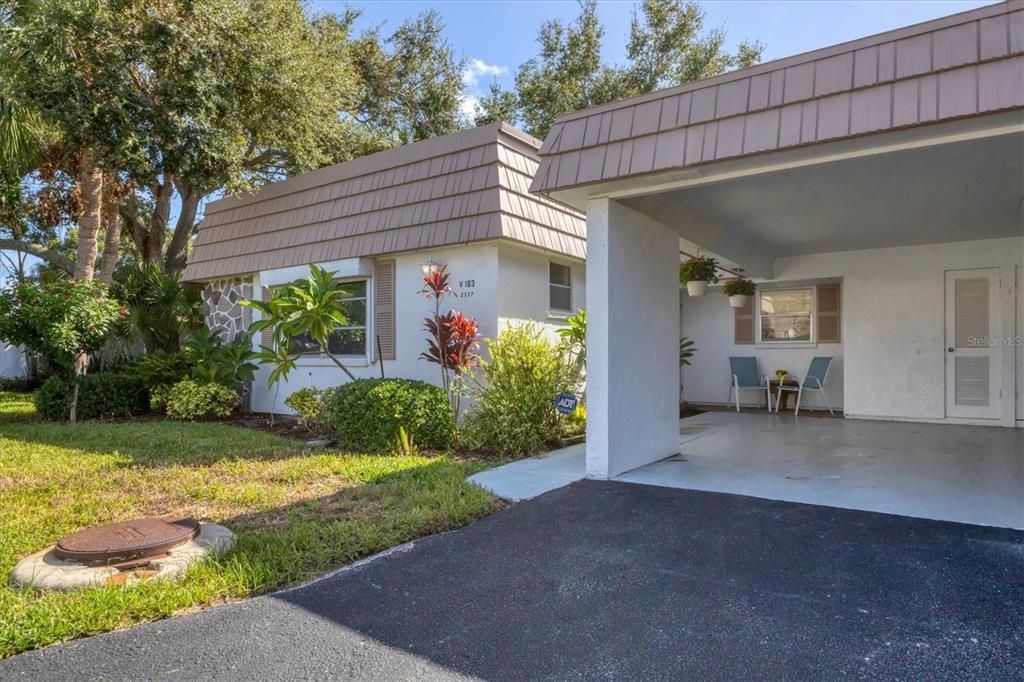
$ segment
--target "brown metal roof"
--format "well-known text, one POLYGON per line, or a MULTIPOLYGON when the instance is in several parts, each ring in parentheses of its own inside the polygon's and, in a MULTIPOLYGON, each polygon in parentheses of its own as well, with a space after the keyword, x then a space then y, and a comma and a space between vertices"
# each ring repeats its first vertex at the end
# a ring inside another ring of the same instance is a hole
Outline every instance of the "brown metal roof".
POLYGON ((777 150, 981 114, 1024 107, 1024 0, 1010 0, 989 6, 628 99, 564 115, 555 122, 540 151, 541 164, 530 188, 534 192, 547 192, 777 150))
POLYGON ((529 192, 529 185, 538 165, 537 151, 540 141, 503 122, 403 146, 321 169, 263 187, 257 193, 222 199, 208 204, 184 277, 189 280, 207 280, 290 266, 355 257, 363 257, 498 238, 509 239, 576 258, 585 258, 585 219, 570 208, 529 192))

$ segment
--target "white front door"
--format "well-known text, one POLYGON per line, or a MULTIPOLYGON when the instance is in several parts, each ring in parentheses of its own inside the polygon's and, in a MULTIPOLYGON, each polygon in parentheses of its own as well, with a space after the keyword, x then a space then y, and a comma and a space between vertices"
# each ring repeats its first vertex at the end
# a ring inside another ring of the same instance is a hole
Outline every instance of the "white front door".
POLYGON ((998 300, 999 288, 999 268, 947 271, 945 284, 946 316, 946 413, 948 417, 997 419, 1000 415, 1000 363, 1001 355, 997 337, 1000 329, 998 300))

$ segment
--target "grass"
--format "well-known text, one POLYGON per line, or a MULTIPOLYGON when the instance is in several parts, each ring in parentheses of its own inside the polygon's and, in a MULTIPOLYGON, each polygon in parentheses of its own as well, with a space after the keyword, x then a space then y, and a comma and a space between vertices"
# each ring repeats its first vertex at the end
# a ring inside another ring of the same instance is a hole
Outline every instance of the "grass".
POLYGON ((0 659, 31 649, 266 592, 305 580, 367 555, 422 536, 459 527, 500 508, 499 500, 464 480, 467 475, 493 465, 494 461, 418 456, 375 456, 303 449, 303 443, 253 430, 213 423, 192 424, 168 421, 56 424, 37 422, 29 395, 0 393, 0 572, 5 576, 19 559, 80 528, 146 515, 189 516, 226 525, 239 535, 234 550, 193 567, 184 578, 176 582, 153 580, 126 587, 112 586, 60 593, 0 586, 0 659))

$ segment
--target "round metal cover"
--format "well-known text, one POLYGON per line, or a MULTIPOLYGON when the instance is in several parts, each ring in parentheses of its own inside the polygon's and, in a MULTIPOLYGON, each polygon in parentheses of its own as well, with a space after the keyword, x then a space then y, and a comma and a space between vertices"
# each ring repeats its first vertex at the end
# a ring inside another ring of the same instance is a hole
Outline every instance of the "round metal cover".
POLYGON ((60 539, 55 546, 54 554, 57 559, 75 561, 88 565, 113 565, 148 557, 154 557, 162 555, 172 548, 190 541, 199 534, 200 522, 190 518, 180 519, 143 518, 84 529, 60 539))

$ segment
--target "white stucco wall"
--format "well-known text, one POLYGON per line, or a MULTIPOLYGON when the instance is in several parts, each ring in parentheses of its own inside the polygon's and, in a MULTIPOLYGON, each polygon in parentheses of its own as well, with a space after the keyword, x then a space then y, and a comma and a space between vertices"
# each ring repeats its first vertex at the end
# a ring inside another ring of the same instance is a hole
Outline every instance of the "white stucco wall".
MULTIPOLYGON (((396 347, 395 360, 384 361, 385 376, 418 379, 440 384, 440 371, 437 365, 418 359, 426 347, 426 333, 423 329, 424 318, 432 313, 432 302, 419 293, 423 289, 421 265, 432 259, 437 263, 447 265, 455 295, 444 300, 443 310, 452 307, 477 318, 483 336, 493 336, 497 331, 498 247, 494 242, 395 255, 395 297, 396 347)), ((260 368, 254 383, 253 410, 259 412, 290 413, 283 401, 293 392, 309 386, 320 387, 334 386, 347 382, 348 378, 328 359, 302 358, 287 380, 272 388, 267 387, 268 368, 260 368)), ((374 356, 349 360, 346 364, 357 378, 372 378, 381 376, 380 362, 374 356)), ((372 272, 368 263, 332 263, 328 268, 343 273, 372 272)), ((371 281, 368 291, 371 342, 375 333, 372 328, 373 312, 373 285, 371 281)), ((272 271, 261 273, 261 281, 268 281, 280 274, 272 271)), ((299 268, 304 272, 288 273, 289 277, 301 276, 309 268, 299 268)))
MULTIPOLYGON (((946 270, 999 267, 1002 283, 1000 290, 1000 335, 1010 338, 1017 334, 1014 274, 1024 255, 1024 237, 778 258, 775 263, 775 282, 842 277, 842 348, 824 346, 795 354, 732 345, 732 317, 727 305, 716 306, 713 300, 682 302, 684 333, 694 339, 700 349, 693 367, 684 373, 684 397, 691 402, 723 402, 728 390, 727 356, 731 354, 765 354, 762 367, 767 373, 777 368, 807 370, 803 359, 815 354, 834 354, 841 357, 842 403, 847 416, 932 421, 945 421, 945 274, 946 270)), ((1015 349, 1007 344, 1001 350, 1002 425, 1014 425, 1015 349)))
MULTIPOLYGON (((711 287, 706 295, 699 297, 688 297, 684 289, 681 293, 682 334, 693 341, 697 350, 689 367, 683 368, 682 395, 685 402, 704 404, 731 404, 729 356, 757 356, 760 372, 773 378, 776 370, 783 369, 803 378, 813 356, 832 356, 834 359, 826 381, 826 395, 833 408, 842 407, 843 389, 843 344, 816 344, 812 346, 785 347, 764 345, 734 344, 734 313, 720 287, 711 287)), ((763 406, 765 401, 764 391, 740 390, 740 405, 763 406)), ((808 392, 801 400, 801 404, 824 409, 825 403, 815 392, 808 392)), ((788 406, 791 410, 795 403, 795 396, 790 396, 788 406)))
POLYGON ((587 283, 588 318, 587 345, 588 385, 586 471, 590 478, 607 478, 678 453, 678 331, 679 292, 678 283, 678 235, 664 225, 609 199, 594 199, 588 204, 587 225, 588 278, 587 283))
POLYGON ((528 321, 532 321, 545 330, 551 340, 557 340, 557 330, 565 327, 566 314, 549 310, 549 264, 554 262, 571 268, 572 301, 573 312, 579 308, 586 308, 586 290, 585 267, 583 262, 508 243, 501 243, 498 247, 498 329, 528 321))
MULTIPOLYGON (((422 295, 422 265, 430 260, 448 266, 454 295, 444 300, 443 309, 454 308, 477 318, 482 338, 493 338, 507 324, 518 324, 526 320, 534 320, 555 339, 555 330, 564 325, 564 319, 548 313, 548 263, 552 261, 572 267, 573 305, 585 306, 585 280, 582 262, 544 253, 524 246, 495 241, 396 255, 396 358, 384 362, 385 376, 418 379, 440 384, 440 371, 437 365, 418 359, 426 347, 426 333, 423 328, 424 318, 432 313, 432 302, 422 295)), ((302 358, 288 379, 271 389, 265 384, 269 368, 260 368, 254 383, 253 411, 290 413, 283 401, 293 392, 302 388, 335 386, 349 381, 343 372, 326 358, 302 358)), ((344 276, 369 276, 372 272, 372 259, 351 259, 321 265, 344 276)), ((380 363, 372 351, 369 357, 349 359, 346 364, 357 378, 380 377, 380 363)), ((275 285, 305 276, 308 266, 260 273, 261 283, 275 285)), ((371 344, 374 340, 373 319, 373 286, 372 278, 368 289, 371 344)))

